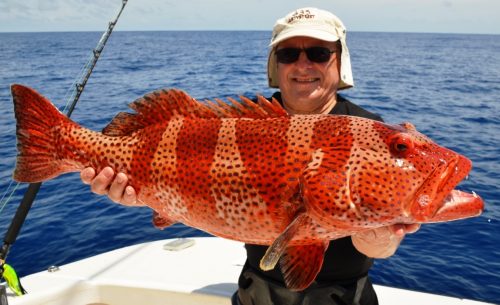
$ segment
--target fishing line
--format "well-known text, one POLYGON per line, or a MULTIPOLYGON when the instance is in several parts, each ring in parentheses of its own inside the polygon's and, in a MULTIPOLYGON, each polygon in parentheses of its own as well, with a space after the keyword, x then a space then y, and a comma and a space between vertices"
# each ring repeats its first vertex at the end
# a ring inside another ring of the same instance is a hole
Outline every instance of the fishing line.
MULTIPOLYGON (((66 113, 67 112, 71 102, 75 99, 78 89, 79 84, 82 84, 86 74, 92 64, 92 61, 94 57, 94 54, 91 54, 88 58, 88 59, 77 75, 78 75, 68 89, 65 94, 64 99, 66 103, 62 111, 62 112, 66 113)), ((106 31, 103 35, 103 36, 106 35, 106 31)), ((101 42, 102 38, 102 36, 100 40, 101 42)))
POLYGON ((73 100, 76 93, 76 88, 77 84, 81 81, 86 70, 91 60, 90 56, 89 58, 85 64, 80 70, 77 75, 77 76, 65 93, 63 100, 66 101, 65 105, 62 111, 63 113, 66 112, 71 102, 71 100, 73 100))
POLYGON ((19 186, 20 184, 21 183, 17 182, 14 188, 10 193, 8 198, 4 200, 5 197, 9 191, 11 187, 14 182, 15 181, 11 180, 6 190, 2 196, 2 197, 0 200, 0 215, 2 214, 4 209, 8 202, 10 202, 11 199, 13 195, 19 186))

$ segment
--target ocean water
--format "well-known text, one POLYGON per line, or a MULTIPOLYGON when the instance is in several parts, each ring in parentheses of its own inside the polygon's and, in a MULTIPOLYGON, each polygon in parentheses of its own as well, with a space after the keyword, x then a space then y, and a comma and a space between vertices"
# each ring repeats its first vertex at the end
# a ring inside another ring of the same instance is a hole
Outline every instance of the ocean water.
MULTIPOLYGON (((486 210, 480 217, 449 223, 424 225, 417 233, 406 238, 396 254, 391 258, 377 261, 371 273, 375 283, 459 297, 500 303, 500 117, 500 36, 486 35, 383 33, 352 32, 348 38, 356 86, 342 93, 354 102, 381 115, 390 123, 409 121, 437 142, 469 157, 474 167, 467 180, 460 184, 460 189, 478 193, 485 200, 486 210)), ((161 87, 175 87, 183 89, 198 99, 262 95, 269 96, 273 91, 267 87, 265 70, 269 32, 115 32, 111 37, 72 116, 73 120, 88 128, 100 131, 119 111, 126 111, 128 103, 148 92, 161 87)), ((81 183, 78 174, 72 173, 44 183, 17 241, 12 248, 7 260, 20 274, 24 275, 131 244, 179 236, 207 235, 197 230, 179 225, 160 231, 151 226, 151 212, 146 208, 122 207, 103 197, 92 194, 87 186, 81 183)), ((72 32, 68 33, 0 33, 0 177, 0 196, 5 195, 2 204, 16 186, 11 179, 16 154, 15 121, 9 87, 15 82, 34 87, 62 109, 66 103, 68 92, 102 34, 95 32, 72 32)), ((26 188, 26 184, 20 184, 0 214, 0 235, 5 233, 26 188)))

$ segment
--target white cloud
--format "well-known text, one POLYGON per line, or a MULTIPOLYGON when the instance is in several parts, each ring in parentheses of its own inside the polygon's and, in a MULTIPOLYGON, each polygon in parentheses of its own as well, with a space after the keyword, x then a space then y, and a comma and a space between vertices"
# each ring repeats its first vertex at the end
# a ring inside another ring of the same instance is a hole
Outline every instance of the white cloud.
MULTIPOLYGON (((218 29, 235 30, 246 29, 271 30, 276 19, 297 8, 305 6, 314 6, 330 10, 339 16, 346 24, 350 30, 365 31, 404 31, 417 32, 500 33, 500 20, 498 13, 500 9, 500 1, 494 0, 376 0, 352 0, 348 1, 332 0, 275 0, 271 1, 259 0, 236 1, 232 0, 178 0, 174 1, 150 0, 129 0, 116 30, 209 30, 218 29)), ((65 30, 102 31, 110 20, 115 16, 122 2, 121 0, 0 0, 0 31, 61 31, 65 30)))
POLYGON ((0 7, 0 31, 42 31, 47 30, 52 31, 65 30, 69 27, 73 30, 97 27, 98 23, 102 29, 103 18, 111 18, 113 13, 119 6, 117 1, 100 1, 88 0, 84 1, 78 0, 55 0, 51 1, 35 0, 26 0, 22 1, 8 0, 2 0, 0 7))

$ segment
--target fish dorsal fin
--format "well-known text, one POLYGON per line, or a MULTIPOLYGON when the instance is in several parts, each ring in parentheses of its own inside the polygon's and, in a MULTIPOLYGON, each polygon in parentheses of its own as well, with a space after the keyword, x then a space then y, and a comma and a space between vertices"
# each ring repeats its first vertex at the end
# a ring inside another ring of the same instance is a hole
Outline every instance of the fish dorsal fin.
POLYGON ((269 101, 263 97, 259 96, 256 103, 248 98, 241 97, 241 102, 228 97, 229 103, 226 103, 218 99, 214 102, 208 100, 204 102, 200 102, 190 96, 182 90, 174 89, 161 89, 149 93, 129 104, 129 107, 135 111, 135 113, 128 113, 124 112, 118 113, 108 126, 103 129, 104 134, 112 136, 124 136, 151 125, 165 122, 176 116, 192 118, 255 118, 259 119, 283 116, 288 116, 288 114, 276 100, 269 101))

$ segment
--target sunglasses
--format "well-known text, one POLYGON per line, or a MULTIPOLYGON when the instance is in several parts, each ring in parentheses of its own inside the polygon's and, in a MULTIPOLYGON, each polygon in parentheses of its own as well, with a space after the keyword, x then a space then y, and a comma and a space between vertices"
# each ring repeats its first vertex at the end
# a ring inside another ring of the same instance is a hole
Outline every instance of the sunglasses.
POLYGON ((328 62, 330 59, 332 54, 336 52, 335 50, 333 51, 325 47, 311 47, 303 49, 304 48, 294 48, 290 47, 288 48, 284 48, 280 49, 275 52, 276 56, 277 62, 284 64, 289 64, 293 63, 297 61, 299 57, 301 52, 304 51, 307 57, 311 62, 320 63, 328 62))

